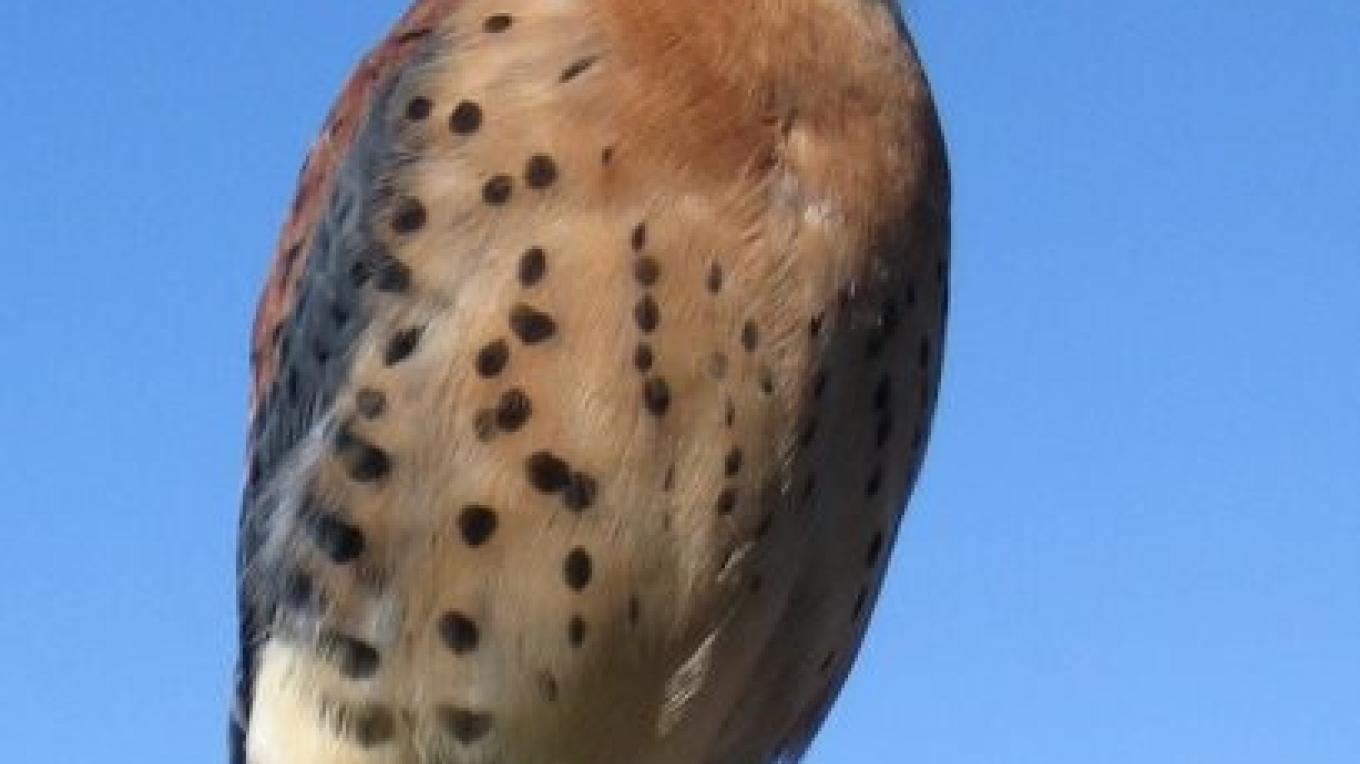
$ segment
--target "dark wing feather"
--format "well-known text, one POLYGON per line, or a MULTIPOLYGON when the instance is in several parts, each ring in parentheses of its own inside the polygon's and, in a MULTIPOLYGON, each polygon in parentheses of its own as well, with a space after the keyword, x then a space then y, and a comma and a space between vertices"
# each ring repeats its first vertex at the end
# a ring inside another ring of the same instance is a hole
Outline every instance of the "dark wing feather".
POLYGON ((398 292, 406 287, 403 268, 380 248, 368 226, 384 192, 377 182, 397 161, 384 119, 370 117, 386 113, 386 103, 401 72, 418 59, 439 20, 449 13, 459 0, 423 0, 412 7, 383 42, 363 60, 342 91, 300 173, 299 184, 259 305, 253 332, 251 359, 253 374, 248 470, 239 526, 238 557, 239 650, 230 733, 231 763, 244 764, 257 652, 280 604, 245 587, 245 572, 251 570, 271 508, 269 485, 305 436, 327 412, 349 372, 351 347, 368 322, 368 311, 359 288, 366 285, 398 292))

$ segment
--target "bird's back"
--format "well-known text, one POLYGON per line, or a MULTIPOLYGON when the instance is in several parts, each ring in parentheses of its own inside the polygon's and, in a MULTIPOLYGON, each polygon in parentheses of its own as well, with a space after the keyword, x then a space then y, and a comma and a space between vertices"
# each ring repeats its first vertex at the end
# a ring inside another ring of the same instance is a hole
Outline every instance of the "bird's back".
POLYGON ((942 145, 923 75, 888 6, 860 0, 770 0, 748 4, 614 0, 419 2, 350 84, 309 163, 257 322, 252 466, 242 523, 243 640, 236 760, 259 764, 502 762, 506 764, 755 764, 800 754, 851 664, 925 445, 938 377, 945 305, 948 188, 942 145))

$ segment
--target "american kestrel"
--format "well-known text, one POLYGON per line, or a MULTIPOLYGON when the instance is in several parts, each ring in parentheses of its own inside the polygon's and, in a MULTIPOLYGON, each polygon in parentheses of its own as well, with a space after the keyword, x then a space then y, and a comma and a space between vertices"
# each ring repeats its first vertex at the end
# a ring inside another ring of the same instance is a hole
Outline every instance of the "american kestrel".
POLYGON ((758 764, 798 760, 854 660, 926 444, 939 378, 946 307, 949 187, 945 150, 928 86, 894 3, 880 0, 418 0, 349 79, 305 165, 254 326, 249 468, 240 533, 240 655, 231 744, 235 764, 758 764))

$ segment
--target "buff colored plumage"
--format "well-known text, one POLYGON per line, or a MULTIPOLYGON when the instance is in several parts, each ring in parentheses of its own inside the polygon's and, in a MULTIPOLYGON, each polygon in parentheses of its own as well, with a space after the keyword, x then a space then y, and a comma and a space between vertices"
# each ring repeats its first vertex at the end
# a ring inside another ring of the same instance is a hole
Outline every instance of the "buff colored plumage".
POLYGON ((939 377, 946 300, 948 181, 943 147, 925 79, 891 5, 863 0, 762 0, 740 3, 622 0, 418 1, 347 86, 307 164, 256 323, 251 467, 242 517, 242 652, 233 730, 234 761, 255 764, 380 764, 490 762, 509 764, 750 764, 797 759, 814 733, 854 658, 925 445, 939 377))

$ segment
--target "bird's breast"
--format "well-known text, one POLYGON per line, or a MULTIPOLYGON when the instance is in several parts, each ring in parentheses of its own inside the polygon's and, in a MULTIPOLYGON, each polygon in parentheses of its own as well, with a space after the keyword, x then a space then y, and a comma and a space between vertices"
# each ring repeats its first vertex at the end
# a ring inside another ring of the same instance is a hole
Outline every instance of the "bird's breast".
MULTIPOLYGON (((250 738, 254 764, 348 761, 418 760, 668 764, 756 761, 799 747, 852 658, 924 446, 937 378, 943 315, 943 240, 932 182, 908 56, 859 67, 889 102, 858 123, 822 112, 863 106, 844 86, 823 97, 778 80, 787 100, 771 104, 730 86, 702 100, 650 64, 626 13, 605 2, 468 2, 445 17, 423 51, 378 98, 337 185, 357 201, 336 214, 335 259, 362 253, 338 306, 368 318, 349 344, 332 395, 267 492, 272 508, 254 584, 283 603, 261 663, 250 738), (279 743, 305 717, 323 732, 279 743)), ((743 82, 740 69, 720 72, 723 82, 743 82)))

